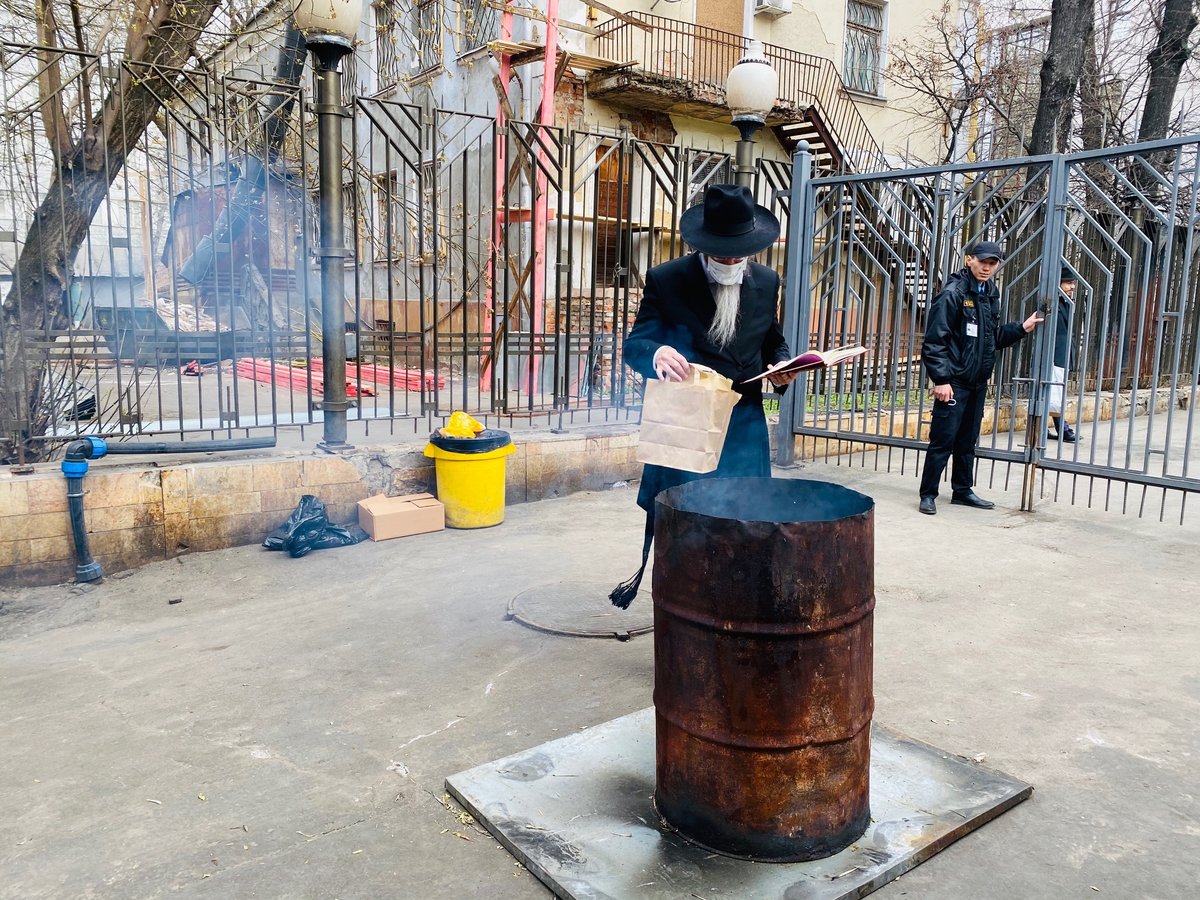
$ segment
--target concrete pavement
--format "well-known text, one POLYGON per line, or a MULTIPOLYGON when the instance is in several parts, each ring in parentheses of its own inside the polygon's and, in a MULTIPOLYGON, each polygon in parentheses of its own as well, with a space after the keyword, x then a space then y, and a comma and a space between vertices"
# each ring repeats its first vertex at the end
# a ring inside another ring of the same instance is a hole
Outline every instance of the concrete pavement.
MULTIPOLYGON (((550 894, 443 797, 444 776, 651 705, 652 641, 645 636, 626 643, 550 636, 503 620, 507 600, 530 587, 564 580, 615 583, 636 568, 642 526, 631 488, 509 507, 507 523, 495 530, 444 533, 315 553, 298 561, 249 546, 150 565, 88 591, 68 586, 0 592, 0 800, 0 897, 152 897, 164 896, 533 900, 550 894)), ((984 491, 1002 507, 987 513, 948 505, 933 519, 916 513, 916 477, 817 464, 787 474, 835 480, 876 497, 876 721, 1035 784, 1034 797, 875 894, 881 898, 1177 898, 1192 895, 1200 872, 1200 725, 1198 524, 1177 525, 1043 502, 1035 515, 1017 513, 1018 488, 984 491)))

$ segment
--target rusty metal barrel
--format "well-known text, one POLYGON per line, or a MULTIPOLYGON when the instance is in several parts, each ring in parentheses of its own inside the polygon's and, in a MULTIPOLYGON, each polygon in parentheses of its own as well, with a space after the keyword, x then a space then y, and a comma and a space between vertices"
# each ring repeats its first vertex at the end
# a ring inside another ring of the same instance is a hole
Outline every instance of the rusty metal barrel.
POLYGON ((860 837, 869 822, 870 723, 873 711, 873 499, 838 485, 813 480, 733 478, 700 480, 666 490, 657 497, 653 578, 656 734, 656 808, 667 823, 691 841, 726 855, 766 861, 803 861, 833 855, 860 837))

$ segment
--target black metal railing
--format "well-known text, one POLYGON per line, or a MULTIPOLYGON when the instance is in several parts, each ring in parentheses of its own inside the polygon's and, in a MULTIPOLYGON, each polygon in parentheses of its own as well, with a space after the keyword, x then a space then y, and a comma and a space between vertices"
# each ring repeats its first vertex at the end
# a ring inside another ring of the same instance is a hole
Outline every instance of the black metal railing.
MULTIPOLYGON (((637 61, 632 70, 639 78, 667 83, 682 82, 692 85, 691 96, 720 95, 714 102, 722 102, 727 75, 744 51, 746 39, 741 35, 641 12, 629 14, 652 27, 645 29, 616 18, 602 26, 596 40, 599 54, 609 59, 637 61)), ((883 152, 869 130, 832 60, 766 43, 764 52, 779 75, 778 107, 785 111, 810 110, 836 146, 828 148, 841 160, 841 169, 859 172, 879 171, 888 168, 883 152)))
MULTIPOLYGON (((509 120, 502 129, 493 117, 360 96, 351 106, 342 171, 344 226, 353 257, 344 268, 347 334, 323 334, 318 281, 315 130, 305 86, 205 75, 186 82, 187 91, 163 97, 160 126, 137 138, 122 165, 99 172, 108 188, 76 247, 64 289, 34 293, 46 257, 37 255, 38 224, 74 197, 57 173, 37 77, 40 49, 0 43, 0 112, 9 124, 0 134, 0 458, 33 459, 83 434, 111 437, 170 435, 234 436, 313 426, 322 421, 312 402, 323 396, 323 343, 344 340, 351 423, 359 435, 421 432, 458 408, 493 422, 563 423, 637 418, 641 382, 621 363, 623 339, 636 314, 647 269, 682 252, 677 218, 708 184, 727 177, 728 155, 711 150, 509 120)), ((99 57, 81 54, 74 68, 62 65, 61 107, 87 90, 96 95, 106 75, 99 57)), ((68 120, 73 138, 87 134, 84 121, 68 120)))
POLYGON ((792 201, 812 230, 796 256, 805 278, 790 295, 784 322, 810 323, 812 345, 826 347, 861 342, 868 354, 796 385, 792 426, 806 438, 803 453, 844 459, 841 447, 854 444, 871 450, 872 465, 910 473, 921 464, 932 407, 922 368, 924 319, 942 285, 963 266, 963 249, 986 237, 999 242, 1007 254, 998 276, 1001 321, 1023 321, 1038 307, 1050 312, 1041 326, 1014 347, 998 354, 976 452, 978 485, 1022 484, 1024 509, 1039 496, 1183 521, 1187 495, 1200 493, 1194 462, 1194 399, 1200 392, 1200 256, 1195 247, 1196 203, 1193 174, 1200 170, 1200 139, 1193 135, 1146 144, 1071 154, 933 166, 891 172, 814 178, 805 196, 792 201), (1059 293, 1059 274, 1064 264, 1076 276, 1072 298, 1059 293), (1055 413, 1078 428, 1077 442, 1052 423, 1055 413))

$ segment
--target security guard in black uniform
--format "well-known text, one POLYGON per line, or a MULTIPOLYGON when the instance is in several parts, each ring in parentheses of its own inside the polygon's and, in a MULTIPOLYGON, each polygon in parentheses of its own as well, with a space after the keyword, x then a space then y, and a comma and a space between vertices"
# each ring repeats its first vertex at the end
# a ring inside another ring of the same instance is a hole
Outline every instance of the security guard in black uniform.
POLYGON ((934 402, 929 444, 921 479, 919 512, 934 516, 938 486, 949 459, 953 456, 951 503, 983 509, 993 508, 995 504, 976 495, 973 490, 974 456, 986 399, 986 388, 994 367, 997 351, 1017 343, 1044 320, 1037 311, 1023 322, 1000 323, 999 291, 991 281, 1004 256, 999 244, 984 240, 967 251, 965 268, 951 276, 930 305, 921 356, 933 385, 934 402))

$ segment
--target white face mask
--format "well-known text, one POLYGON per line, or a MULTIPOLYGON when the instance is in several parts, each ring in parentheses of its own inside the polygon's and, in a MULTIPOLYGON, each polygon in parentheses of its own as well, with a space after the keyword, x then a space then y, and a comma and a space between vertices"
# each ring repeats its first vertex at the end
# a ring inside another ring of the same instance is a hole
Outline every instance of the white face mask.
POLYGON ((733 264, 720 263, 710 258, 706 258, 708 275, 718 284, 729 285, 740 284, 748 261, 744 258, 733 264))

